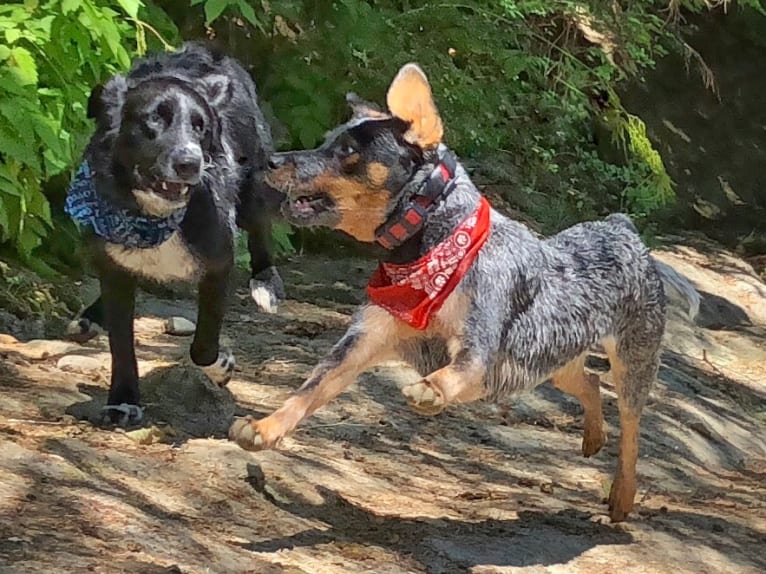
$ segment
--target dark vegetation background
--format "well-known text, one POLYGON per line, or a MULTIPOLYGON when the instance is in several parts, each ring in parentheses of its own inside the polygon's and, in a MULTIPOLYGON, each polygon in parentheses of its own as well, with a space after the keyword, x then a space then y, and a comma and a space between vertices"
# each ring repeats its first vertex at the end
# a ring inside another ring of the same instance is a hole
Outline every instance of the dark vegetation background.
MULTIPOLYGON (((184 39, 211 38, 252 71, 280 147, 314 146, 331 126, 347 117, 343 95, 349 90, 382 103, 388 83, 402 63, 417 60, 428 73, 447 128, 446 138, 494 200, 548 234, 582 219, 599 217, 617 209, 628 211, 648 234, 700 231, 747 256, 766 254, 766 112, 762 101, 766 88, 766 18, 761 0, 467 0, 460 2, 368 0, 172 0, 25 0, 0 4, 0 311, 19 316, 68 313, 78 305, 71 280, 84 272, 77 231, 62 212, 64 194, 92 128, 84 113, 91 86, 128 67, 133 57, 179 45, 184 39)), ((279 251, 325 248, 338 240, 321 234, 294 233, 280 224, 274 234, 279 251)))

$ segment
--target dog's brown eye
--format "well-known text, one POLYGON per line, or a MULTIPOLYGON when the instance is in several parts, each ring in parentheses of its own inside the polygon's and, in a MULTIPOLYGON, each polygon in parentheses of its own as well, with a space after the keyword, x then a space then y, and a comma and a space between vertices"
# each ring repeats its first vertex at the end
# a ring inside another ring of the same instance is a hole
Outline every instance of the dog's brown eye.
POLYGON ((354 151, 348 155, 342 157, 341 160, 342 169, 347 172, 352 172, 355 168, 359 162, 360 155, 354 151))

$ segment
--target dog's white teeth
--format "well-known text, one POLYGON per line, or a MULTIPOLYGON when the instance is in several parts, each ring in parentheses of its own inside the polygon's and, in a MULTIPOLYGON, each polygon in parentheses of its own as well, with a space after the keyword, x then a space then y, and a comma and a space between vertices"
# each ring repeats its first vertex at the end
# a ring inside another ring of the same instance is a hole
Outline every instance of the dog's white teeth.
POLYGON ((168 187, 167 189, 167 183, 163 181, 161 186, 164 191, 167 191, 168 187))
POLYGON ((181 195, 185 195, 188 191, 190 186, 184 185, 181 189, 180 191, 181 195))

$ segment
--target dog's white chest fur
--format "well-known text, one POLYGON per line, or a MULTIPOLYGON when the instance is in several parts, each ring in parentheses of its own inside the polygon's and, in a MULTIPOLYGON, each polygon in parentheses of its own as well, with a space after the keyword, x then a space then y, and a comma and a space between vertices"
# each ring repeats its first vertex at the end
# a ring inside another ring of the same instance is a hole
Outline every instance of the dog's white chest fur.
POLYGON ((199 264, 197 260, 187 247, 179 232, 175 232, 170 238, 157 247, 144 249, 129 249, 117 244, 107 243, 106 250, 107 254, 115 263, 137 275, 163 282, 192 279, 197 273, 199 269, 199 264))

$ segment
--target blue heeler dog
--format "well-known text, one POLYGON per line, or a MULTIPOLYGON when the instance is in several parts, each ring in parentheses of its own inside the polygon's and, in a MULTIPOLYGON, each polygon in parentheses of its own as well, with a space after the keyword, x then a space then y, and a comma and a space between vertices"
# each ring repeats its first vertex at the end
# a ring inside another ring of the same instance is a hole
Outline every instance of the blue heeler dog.
POLYGON ((657 372, 666 315, 663 282, 671 285, 687 299, 692 317, 698 311, 699 295, 688 281, 650 255, 629 218, 621 214, 574 226, 548 239, 538 239, 525 226, 494 211, 441 142, 443 130, 427 78, 418 66, 410 63, 402 68, 388 90, 386 113, 350 94, 354 118, 333 131, 319 149, 273 154, 267 180, 287 195, 282 212, 294 225, 322 225, 342 230, 363 242, 376 242, 388 250, 368 287, 370 302, 357 311, 348 330, 299 390, 275 412, 263 420, 237 419, 229 430, 230 438, 249 451, 272 447, 303 420, 354 382, 359 374, 384 360, 408 360, 425 378, 402 389, 411 407, 421 414, 435 415, 450 405, 525 391, 550 379, 557 388, 579 399, 584 409, 583 455, 593 456, 606 443, 598 376, 585 374, 584 362, 590 347, 600 343, 607 352, 618 397, 621 431, 619 461, 609 497, 611 521, 624 521, 634 505, 640 416, 657 372))

